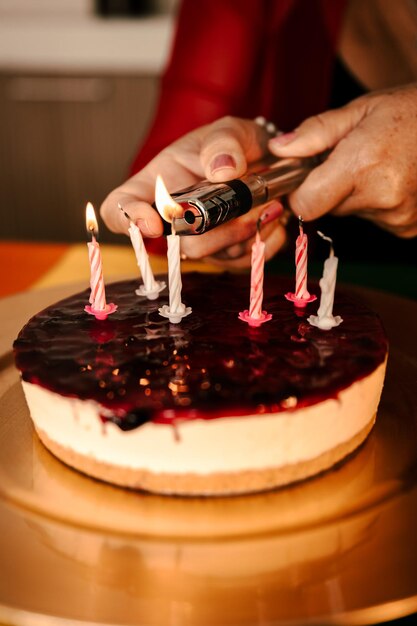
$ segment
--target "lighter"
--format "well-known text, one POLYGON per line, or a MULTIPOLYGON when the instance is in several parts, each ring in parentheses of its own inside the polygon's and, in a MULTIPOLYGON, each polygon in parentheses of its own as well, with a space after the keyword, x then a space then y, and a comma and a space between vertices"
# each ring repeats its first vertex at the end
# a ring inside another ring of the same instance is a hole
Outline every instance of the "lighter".
MULTIPOLYGON (((223 223, 246 213, 252 208, 260 205, 289 193, 298 187, 310 171, 322 161, 322 156, 306 158, 292 158, 280 159, 269 166, 247 174, 240 178, 221 183, 212 183, 208 181, 203 181, 195 185, 171 194, 173 199, 182 209, 182 216, 174 218, 174 230, 179 235, 199 235, 223 223)), ((171 224, 164 221, 164 234, 169 234, 171 230, 171 224)))

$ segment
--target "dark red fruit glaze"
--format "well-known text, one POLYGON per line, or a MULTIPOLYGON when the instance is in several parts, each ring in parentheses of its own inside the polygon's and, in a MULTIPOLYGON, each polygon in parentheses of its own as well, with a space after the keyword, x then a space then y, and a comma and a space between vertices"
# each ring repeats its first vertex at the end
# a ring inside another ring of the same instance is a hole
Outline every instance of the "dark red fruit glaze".
MULTIPOLYGON (((183 302, 194 310, 176 326, 158 314, 158 307, 168 302, 166 291, 157 301, 148 301, 135 295, 138 281, 126 281, 107 285, 107 300, 118 304, 118 311, 105 321, 98 321, 83 310, 88 300, 88 290, 60 302, 35 315, 22 330, 14 344, 16 363, 23 379, 65 396, 94 400, 102 405, 102 419, 116 422, 125 431, 149 421, 167 423, 184 420, 282 411, 311 405, 330 397, 337 397, 339 391, 372 372, 385 358, 387 347, 384 331, 378 317, 362 305, 338 294, 333 311, 345 321, 329 332, 309 326, 306 317, 317 312, 318 302, 311 303, 299 317, 293 306, 283 295, 293 287, 293 282, 270 276, 265 280, 264 309, 273 315, 272 320, 255 329, 238 319, 238 312, 249 307, 249 275, 189 273, 183 276, 183 302)), ((319 289, 313 287, 311 291, 319 296, 319 289)))

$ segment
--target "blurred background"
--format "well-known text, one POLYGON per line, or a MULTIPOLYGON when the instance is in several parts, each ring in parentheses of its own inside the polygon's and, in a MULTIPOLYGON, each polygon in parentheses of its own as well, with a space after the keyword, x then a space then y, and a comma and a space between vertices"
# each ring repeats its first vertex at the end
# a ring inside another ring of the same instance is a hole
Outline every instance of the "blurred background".
MULTIPOLYGON (((77 242, 85 240, 85 205, 89 199, 97 209, 107 193, 127 177, 130 162, 150 123, 157 94, 158 82, 169 52, 178 0, 0 0, 0 239, 14 240, 77 242)), ((125 240, 101 228, 100 241, 120 243, 125 240)))

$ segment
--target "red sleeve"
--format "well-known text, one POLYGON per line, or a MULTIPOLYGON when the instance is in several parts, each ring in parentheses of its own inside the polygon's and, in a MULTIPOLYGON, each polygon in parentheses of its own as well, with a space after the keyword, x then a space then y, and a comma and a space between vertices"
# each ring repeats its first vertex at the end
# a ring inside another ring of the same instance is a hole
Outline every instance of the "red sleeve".
POLYGON ((132 166, 132 173, 138 171, 163 148, 190 130, 226 115, 252 118, 260 114, 276 122, 282 130, 292 130, 306 117, 318 113, 326 108, 330 90, 333 64, 339 35, 347 0, 224 0, 217 2, 210 0, 183 0, 178 18, 177 29, 170 61, 162 80, 158 104, 154 120, 146 140, 132 166))
POLYGON ((132 166, 132 174, 140 169, 164 147, 190 130, 228 114, 238 114, 244 117, 246 108, 251 115, 250 106, 245 106, 249 86, 252 80, 262 42, 266 3, 261 0, 224 0, 217 2, 210 0, 183 0, 178 18, 176 34, 170 61, 161 83, 159 100, 154 119, 147 138, 132 166))

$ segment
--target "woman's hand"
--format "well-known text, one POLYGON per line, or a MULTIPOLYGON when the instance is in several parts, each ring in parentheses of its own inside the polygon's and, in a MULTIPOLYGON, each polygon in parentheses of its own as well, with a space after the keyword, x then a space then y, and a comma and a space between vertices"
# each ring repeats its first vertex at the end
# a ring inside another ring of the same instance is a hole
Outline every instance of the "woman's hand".
MULTIPOLYGON (((128 221, 118 207, 119 203, 147 238, 162 236, 162 221, 151 204, 154 200, 155 181, 158 174, 162 176, 169 191, 174 192, 191 185, 205 178, 213 182, 222 182, 244 175, 249 164, 266 156, 269 136, 265 129, 252 121, 229 117, 225 117, 209 125, 200 128, 186 135, 162 151, 145 168, 109 194, 101 208, 101 214, 107 226, 115 232, 128 232, 128 221)), ((283 212, 280 202, 274 202, 268 207, 259 207, 202 235, 182 237, 181 248, 183 254, 192 259, 207 257, 213 262, 232 267, 244 267, 250 265, 251 247, 259 216, 264 212, 267 216, 263 221, 263 238, 266 244, 266 258, 273 256, 285 241, 285 231, 276 218, 283 212)))
POLYGON ((329 212, 338 215, 356 214, 373 221, 381 227, 401 237, 409 238, 417 235, 417 85, 411 85, 402 88, 370 94, 359 98, 342 108, 329 111, 306 120, 293 132, 270 140, 269 147, 274 154, 281 157, 309 156, 333 149, 325 162, 310 173, 301 186, 288 198, 293 212, 309 221, 329 212))

